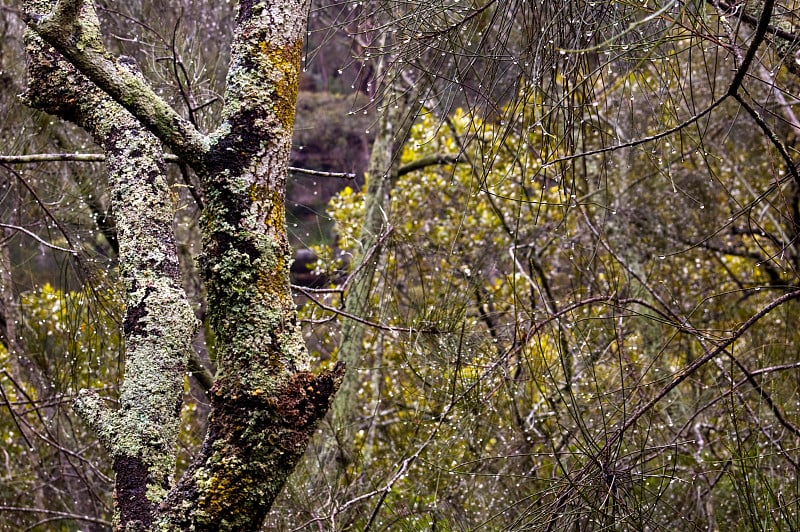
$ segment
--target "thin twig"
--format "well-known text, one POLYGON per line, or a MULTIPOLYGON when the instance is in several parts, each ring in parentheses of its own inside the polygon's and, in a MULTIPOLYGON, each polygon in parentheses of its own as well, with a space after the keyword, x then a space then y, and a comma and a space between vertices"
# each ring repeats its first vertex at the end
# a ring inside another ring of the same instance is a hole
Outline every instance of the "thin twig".
POLYGON ((410 327, 399 327, 387 325, 371 321, 349 313, 341 309, 330 306, 313 297, 312 291, 308 290, 304 287, 297 285, 293 285, 293 288, 301 292, 307 297, 316 305, 325 310, 374 328, 390 332, 398 332, 414 334, 435 334, 441 331, 429 329, 422 329, 410 327))
POLYGON ((111 522, 101 519, 88 516, 59 511, 36 508, 21 507, 0 505, 0 512, 40 513, 41 514, 56 516, 67 519, 71 519, 99 524, 110 528, 113 524, 111 522))
POLYGON ((642 416, 687 378, 700 368, 723 352, 756 323, 776 308, 791 300, 800 298, 800 290, 795 290, 775 299, 751 317, 723 341, 677 373, 669 383, 656 394, 654 398, 639 408, 608 440, 608 446, 617 440, 642 416))
MULTIPOLYGON (((28 191, 45 214, 53 223, 63 235, 70 249, 74 249, 75 247, 66 229, 55 215, 50 210, 34 189, 24 178, 20 173, 0 161, 0 165, 13 175, 23 186, 28 191)), ((72 254, 77 256, 77 252, 72 254)))
POLYGON ((0 227, 11 229, 17 231, 22 232, 31 237, 43 245, 47 247, 55 250, 69 253, 73 255, 77 255, 78 251, 73 249, 65 248, 52 244, 44 240, 34 233, 23 227, 4 223, 0 223, 0 227))
MULTIPOLYGON (((107 159, 104 154, 96 153, 49 153, 45 154, 11 155, 0 155, 0 164, 28 164, 52 162, 103 162, 107 159)), ((288 169, 291 173, 322 177, 345 179, 351 180, 357 177, 356 173, 348 172, 330 172, 290 166, 288 169)), ((182 160, 174 154, 165 154, 164 159, 166 163, 178 164, 182 160)))

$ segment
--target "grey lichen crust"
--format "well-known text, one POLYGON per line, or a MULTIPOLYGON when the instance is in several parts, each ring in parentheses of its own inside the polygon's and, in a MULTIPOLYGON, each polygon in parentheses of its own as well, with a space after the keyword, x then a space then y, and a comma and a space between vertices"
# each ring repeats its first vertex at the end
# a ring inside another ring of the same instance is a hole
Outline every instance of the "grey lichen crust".
POLYGON ((285 229, 285 187, 299 76, 302 36, 308 1, 289 1, 267 3, 241 2, 233 42, 223 126, 212 136, 203 178, 206 206, 202 221, 204 244, 203 270, 207 282, 209 319, 216 336, 218 373, 211 395, 213 407, 208 435, 202 453, 165 502, 171 512, 160 522, 167 528, 205 530, 245 530, 257 527, 302 455, 317 423, 324 415, 344 373, 342 367, 316 377, 309 372, 310 360, 299 330, 289 283, 290 250, 285 229))
POLYGON ((200 458, 176 487, 167 503, 172 512, 161 523, 175 529, 218 530, 244 530, 258 525, 298 461, 341 381, 343 368, 315 377, 309 372, 310 360, 299 330, 289 283, 290 250, 285 229, 285 186, 299 75, 302 34, 308 1, 257 3, 244 1, 240 5, 233 42, 223 126, 212 136, 203 179, 207 204, 202 221, 204 241, 203 271, 207 281, 209 318, 216 337, 218 374, 211 396, 213 405, 209 433, 200 458))
POLYGON ((124 109, 96 87, 52 49, 35 36, 29 34, 27 41, 29 60, 29 86, 25 97, 31 105, 70 120, 85 128, 105 150, 113 209, 117 220, 120 266, 126 297, 125 339, 126 357, 125 377, 117 411, 110 411, 96 394, 83 390, 75 407, 93 427, 113 459, 118 478, 117 499, 127 501, 119 506, 118 522, 146 525, 152 521, 154 509, 166 494, 174 474, 179 417, 175 407, 182 399, 186 362, 196 321, 182 288, 174 235, 172 230, 173 204, 164 173, 163 153, 158 140, 124 109), (144 480, 136 483, 126 483, 125 478, 144 480))

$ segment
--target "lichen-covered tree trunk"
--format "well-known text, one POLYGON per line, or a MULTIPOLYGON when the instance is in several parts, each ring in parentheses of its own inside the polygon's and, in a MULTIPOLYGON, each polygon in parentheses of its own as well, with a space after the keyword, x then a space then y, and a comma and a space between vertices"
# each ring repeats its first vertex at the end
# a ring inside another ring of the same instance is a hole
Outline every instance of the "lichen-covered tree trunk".
MULTIPOLYGON (((120 272, 125 289, 126 314, 124 322, 126 369, 118 410, 108 410, 97 395, 85 391, 76 405, 80 413, 94 428, 112 458, 117 480, 115 490, 119 522, 124 526, 141 527, 151 523, 157 505, 170 488, 174 471, 180 406, 187 358, 195 320, 182 288, 173 229, 173 206, 165 176, 162 150, 158 140, 124 109, 79 73, 54 50, 30 33, 27 44, 29 78, 26 99, 33 106, 76 123, 88 131, 106 152, 112 204, 117 219, 120 272)), ((96 22, 93 11, 89 8, 83 13, 86 20, 96 22)), ((128 64, 134 76, 134 65, 128 64)))
MULTIPOLYGON (((128 297, 125 323, 127 364, 120 411, 103 410, 98 397, 84 392, 78 408, 97 431, 115 461, 119 528, 171 530, 256 530, 304 451, 341 380, 344 367, 314 377, 299 329, 289 283, 290 252, 285 231, 285 188, 308 0, 285 0, 267 3, 248 0, 240 2, 233 39, 222 124, 209 137, 202 134, 158 97, 128 60, 113 57, 104 47, 92 5, 78 0, 29 5, 29 26, 59 53, 31 63, 31 82, 41 84, 41 93, 31 90, 27 97, 38 107, 84 125, 106 150, 115 197, 122 273, 128 297), (169 210, 165 204, 161 152, 155 136, 198 173, 206 202, 201 221, 204 251, 200 261, 207 287, 209 323, 214 335, 218 373, 210 393, 212 404, 208 433, 201 452, 177 484, 171 486, 177 411, 192 320, 184 311, 169 210), (162 194, 145 200, 145 190, 162 194)), ((43 52, 32 39, 31 58, 43 52)))
POLYGON ((183 528, 191 525, 210 530, 225 528, 245 530, 261 521, 303 453, 319 419, 324 416, 342 373, 341 369, 315 378, 309 371, 310 363, 298 326, 289 283, 290 250, 286 236, 284 195, 297 93, 304 26, 307 2, 241 3, 234 37, 223 124, 211 138, 203 180, 207 202, 202 222, 204 245, 202 265, 207 283, 209 319, 215 335, 218 372, 212 395, 211 428, 201 456, 173 493, 171 521, 183 528), (179 510, 188 500, 195 507, 190 513, 179 510))

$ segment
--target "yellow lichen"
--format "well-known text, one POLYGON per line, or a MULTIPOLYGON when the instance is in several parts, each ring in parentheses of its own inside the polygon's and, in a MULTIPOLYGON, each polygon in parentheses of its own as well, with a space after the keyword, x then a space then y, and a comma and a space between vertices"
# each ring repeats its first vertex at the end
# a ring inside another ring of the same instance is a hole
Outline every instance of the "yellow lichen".
MULTIPOLYGON (((200 503, 210 515, 219 515, 239 506, 247 498, 248 492, 251 488, 253 484, 252 479, 249 475, 239 475, 235 478, 230 474, 224 476, 217 474, 208 478, 204 484, 205 495, 200 503)), ((229 464, 235 468, 240 464, 229 464)))
POLYGON ((257 184, 251 186, 250 193, 250 198, 260 203, 258 209, 262 217, 265 227, 269 227, 273 242, 269 243, 270 256, 266 257, 268 264, 258 272, 257 287, 262 294, 275 294, 288 297, 285 283, 288 278, 287 273, 288 268, 287 259, 281 251, 282 241, 285 237, 285 226, 284 197, 282 193, 257 184))
POLYGON ((293 128, 298 90, 302 48, 303 44, 301 39, 292 44, 284 47, 276 47, 263 41, 258 44, 262 53, 268 61, 268 66, 281 74, 275 81, 274 110, 282 125, 289 130, 293 128))

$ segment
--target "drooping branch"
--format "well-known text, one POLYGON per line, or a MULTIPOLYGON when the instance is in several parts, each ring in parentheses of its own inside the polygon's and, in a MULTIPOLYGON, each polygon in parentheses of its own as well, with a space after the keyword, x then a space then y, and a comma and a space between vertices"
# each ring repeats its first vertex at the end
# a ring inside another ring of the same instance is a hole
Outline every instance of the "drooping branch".
POLYGON ((73 255, 77 255, 78 251, 74 249, 64 248, 48 242, 43 239, 31 231, 23 227, 2 223, 0 223, 0 227, 23 233, 27 235, 46 247, 54 250, 68 253, 73 255))
POLYGON ((624 433, 674 389, 700 368, 726 351, 730 346, 759 321, 775 309, 790 301, 800 298, 800 290, 795 290, 778 297, 752 316, 731 334, 717 345, 676 373, 664 387, 651 399, 640 407, 626 419, 624 423, 609 437, 608 442, 609 446, 621 438, 624 433))

